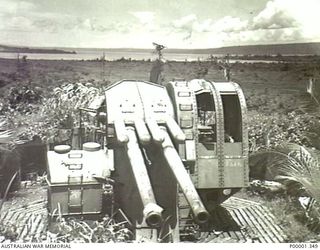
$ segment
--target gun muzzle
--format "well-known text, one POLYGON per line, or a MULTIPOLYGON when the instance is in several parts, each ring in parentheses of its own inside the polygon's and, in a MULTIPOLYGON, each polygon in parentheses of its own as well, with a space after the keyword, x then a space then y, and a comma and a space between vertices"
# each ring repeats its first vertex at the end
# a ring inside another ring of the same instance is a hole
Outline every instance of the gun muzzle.
POLYGON ((164 140, 164 136, 163 132, 158 125, 156 121, 152 118, 148 118, 146 119, 147 125, 148 127, 152 136, 154 141, 157 143, 162 143, 164 140))
POLYGON ((150 181, 144 161, 142 154, 139 147, 134 128, 132 127, 127 127, 127 134, 129 140, 127 144, 127 152, 131 166, 138 189, 142 203, 144 207, 143 211, 145 222, 151 227, 159 227, 162 221, 162 216, 161 214, 163 209, 158 205, 156 203, 155 198, 150 181))
POLYGON ((162 128, 165 136, 165 140, 162 144, 163 152, 167 162, 173 173, 186 199, 190 206, 194 216, 195 221, 200 224, 207 222, 210 216, 203 204, 193 184, 191 179, 184 166, 181 160, 179 155, 175 149, 167 132, 165 128, 162 128))
POLYGON ((197 200, 193 202, 193 206, 192 207, 195 218, 195 221, 200 224, 206 223, 209 219, 209 214, 202 204, 201 200, 197 200))
POLYGON ((166 123, 168 128, 174 139, 178 142, 184 142, 186 140, 186 136, 185 135, 179 126, 174 119, 170 116, 169 115, 166 119, 166 123))
POLYGON ((129 139, 127 134, 126 131, 125 123, 124 123, 123 119, 116 119, 114 122, 115 131, 116 133, 117 139, 119 143, 127 143, 129 139))
POLYGON ((145 123, 144 122, 142 119, 136 119, 134 122, 134 123, 137 133, 139 140, 142 144, 146 144, 150 142, 151 140, 151 135, 150 135, 145 123))
POLYGON ((154 203, 150 203, 146 205, 143 211, 144 216, 147 224, 151 227, 158 227, 162 222, 162 216, 161 214, 163 209, 158 205, 154 203))

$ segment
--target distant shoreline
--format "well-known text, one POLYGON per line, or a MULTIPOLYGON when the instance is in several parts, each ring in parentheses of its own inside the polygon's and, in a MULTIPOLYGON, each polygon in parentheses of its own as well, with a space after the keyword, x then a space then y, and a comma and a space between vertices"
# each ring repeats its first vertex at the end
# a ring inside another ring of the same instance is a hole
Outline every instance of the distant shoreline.
MULTIPOLYGON (((320 56, 320 42, 299 43, 279 44, 262 44, 252 45, 228 46, 217 48, 165 48, 164 53, 177 54, 177 55, 194 54, 201 56, 206 55, 222 55, 244 56, 248 55, 253 56, 279 56, 277 55, 288 56, 309 55, 320 56)), ((6 45, 0 44, 0 52, 15 53, 24 53, 35 54, 39 53, 48 54, 87 54, 89 53, 101 56, 104 54, 115 54, 115 53, 128 55, 133 54, 145 54, 147 53, 155 55, 154 48, 92 48, 60 47, 39 47, 12 45, 6 45)))
MULTIPOLYGON (((320 55, 276 55, 278 56, 270 55, 230 55, 226 57, 225 55, 211 55, 189 54, 182 54, 166 53, 164 56, 165 61, 170 62, 194 63, 205 62, 216 64, 219 63, 228 63, 232 64, 237 63, 297 63, 316 62, 320 62, 320 55)), ((100 53, 93 54, 89 53, 82 53, 78 51, 75 53, 30 53, 2 52, 0 50, 0 60, 15 60, 24 57, 29 61, 69 61, 100 62, 104 61, 105 62, 151 62, 157 59, 155 56, 151 56, 147 53, 138 53, 134 54, 120 53, 106 53, 106 57, 101 57, 100 53)))
POLYGON ((0 45, 0 53, 22 53, 41 54, 77 54, 76 51, 70 51, 58 49, 33 48, 25 47, 14 47, 10 46, 0 45))

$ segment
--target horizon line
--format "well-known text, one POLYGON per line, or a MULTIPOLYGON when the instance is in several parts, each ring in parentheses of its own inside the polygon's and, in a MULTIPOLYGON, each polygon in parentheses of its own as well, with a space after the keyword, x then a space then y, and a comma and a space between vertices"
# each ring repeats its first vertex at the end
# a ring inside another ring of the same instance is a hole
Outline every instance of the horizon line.
MULTIPOLYGON (((147 48, 125 47, 72 47, 60 46, 35 46, 21 45, 2 43, 0 41, 0 46, 4 46, 22 48, 36 48, 57 49, 94 49, 101 50, 105 49, 118 50, 132 49, 137 50, 151 50, 155 49, 153 47, 147 48)), ((204 50, 217 49, 235 47, 259 46, 276 45, 282 45, 303 44, 313 44, 320 43, 320 41, 316 42, 312 41, 308 41, 302 42, 303 41, 299 41, 295 42, 273 43, 265 43, 251 44, 233 45, 229 45, 216 47, 212 47, 198 48, 200 47, 192 48, 182 48, 174 47, 170 48, 166 47, 166 49, 171 50, 204 50)))

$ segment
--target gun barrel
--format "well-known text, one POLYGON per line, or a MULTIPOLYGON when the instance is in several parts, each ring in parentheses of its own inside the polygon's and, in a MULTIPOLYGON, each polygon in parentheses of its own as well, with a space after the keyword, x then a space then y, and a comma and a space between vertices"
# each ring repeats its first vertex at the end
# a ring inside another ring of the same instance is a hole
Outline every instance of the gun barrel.
POLYGON ((142 144, 146 144, 150 142, 151 141, 151 137, 147 128, 146 125, 142 119, 138 119, 138 117, 134 122, 134 123, 137 133, 139 140, 142 144))
POLYGON ((126 129, 124 121, 121 119, 117 119, 114 121, 114 125, 117 138, 118 142, 123 143, 127 143, 129 139, 127 133, 126 134, 126 129))
POLYGON ((134 176, 144 208, 143 212, 145 220, 148 225, 152 227, 156 227, 160 225, 162 221, 162 217, 161 213, 163 209, 158 205, 156 203, 155 198, 147 171, 142 154, 138 145, 138 142, 136 137, 134 127, 127 127, 127 134, 129 140, 127 144, 127 152, 131 166, 134 176))
POLYGON ((180 142, 184 142, 186 140, 186 136, 185 135, 179 126, 174 119, 170 116, 168 116, 166 120, 166 122, 167 126, 173 137, 176 141, 180 142))
POLYGON ((191 179, 184 166, 181 160, 179 155, 175 149, 168 134, 165 130, 165 128, 163 128, 165 139, 162 144, 163 152, 168 164, 170 167, 186 199, 190 206, 195 218, 196 222, 201 224, 207 222, 209 218, 209 214, 203 204, 193 184, 191 179))
POLYGON ((157 143, 162 143, 164 140, 164 135, 162 131, 155 120, 152 118, 148 118, 146 119, 147 125, 148 127, 152 136, 154 141, 157 143))

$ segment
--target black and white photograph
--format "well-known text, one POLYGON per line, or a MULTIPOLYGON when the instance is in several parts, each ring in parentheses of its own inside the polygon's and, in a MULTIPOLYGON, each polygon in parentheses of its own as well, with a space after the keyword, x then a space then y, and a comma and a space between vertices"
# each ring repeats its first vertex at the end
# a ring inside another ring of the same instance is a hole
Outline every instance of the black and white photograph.
POLYGON ((320 0, 50 0, 0 0, 0 248, 72 248, 84 244, 105 247, 109 243, 174 243, 190 243, 205 247, 232 246, 238 248, 245 244, 257 248, 285 243, 286 248, 317 248, 320 240, 320 28, 320 0))

